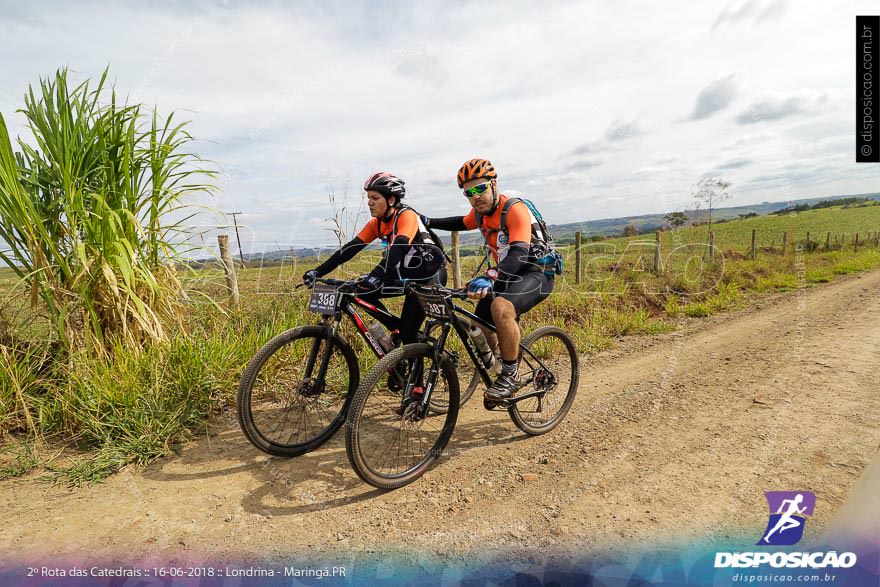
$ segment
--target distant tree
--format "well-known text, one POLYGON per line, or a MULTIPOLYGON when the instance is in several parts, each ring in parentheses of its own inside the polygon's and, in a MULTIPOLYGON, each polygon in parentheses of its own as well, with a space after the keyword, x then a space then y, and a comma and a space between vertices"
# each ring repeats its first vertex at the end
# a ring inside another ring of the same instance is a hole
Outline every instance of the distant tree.
POLYGON ((866 198, 860 197, 850 197, 846 198, 840 198, 833 200, 823 200, 810 207, 813 209, 818 209, 839 206, 847 207, 851 205, 868 203, 870 201, 866 198))
POLYGON ((798 204, 772 212, 769 214, 781 215, 806 211, 810 210, 811 208, 809 204, 798 204))
POLYGON ((748 212, 750 213, 743 214, 739 214, 739 218, 742 219, 746 219, 759 216, 757 212, 748 212))
POLYGON ((664 220, 671 226, 674 228, 678 228, 686 224, 688 220, 687 215, 683 212, 670 212, 664 216, 664 220))
POLYGON ((730 182, 718 177, 708 177, 700 180, 696 185, 693 195, 698 204, 702 203, 707 205, 709 211, 708 222, 709 228, 711 231, 712 215, 712 210, 720 203, 732 197, 726 190, 731 186, 730 182))
POLYGON ((635 236, 639 233, 636 225, 631 223, 631 224, 626 225, 623 231, 623 236, 628 237, 635 236))

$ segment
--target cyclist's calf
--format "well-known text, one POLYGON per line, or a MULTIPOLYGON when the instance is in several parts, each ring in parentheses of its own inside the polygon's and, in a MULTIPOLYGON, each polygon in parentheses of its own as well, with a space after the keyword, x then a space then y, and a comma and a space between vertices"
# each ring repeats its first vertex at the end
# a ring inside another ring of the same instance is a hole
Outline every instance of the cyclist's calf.
POLYGON ((516 310, 513 304, 509 301, 499 296, 494 299, 491 306, 492 317, 497 331, 502 360, 514 361, 518 355, 518 349, 520 341, 520 331, 519 326, 516 320, 517 316, 516 310))

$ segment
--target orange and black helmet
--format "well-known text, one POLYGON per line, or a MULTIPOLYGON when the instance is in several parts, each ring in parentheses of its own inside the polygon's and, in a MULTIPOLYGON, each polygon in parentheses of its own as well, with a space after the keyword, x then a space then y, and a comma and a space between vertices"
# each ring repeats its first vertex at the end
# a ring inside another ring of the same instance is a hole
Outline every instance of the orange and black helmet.
POLYGON ((485 159, 476 158, 468 161, 462 165, 458 172, 457 179, 459 188, 463 187, 465 183, 474 179, 496 179, 497 175, 494 167, 491 162, 485 159))

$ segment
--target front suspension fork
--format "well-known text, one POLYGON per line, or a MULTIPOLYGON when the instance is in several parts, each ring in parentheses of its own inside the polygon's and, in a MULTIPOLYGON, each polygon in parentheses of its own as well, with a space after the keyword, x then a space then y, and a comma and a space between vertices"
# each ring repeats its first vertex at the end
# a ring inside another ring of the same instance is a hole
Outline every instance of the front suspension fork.
POLYGON ((312 345, 306 367, 305 376, 305 380, 308 381, 312 379, 312 373, 316 363, 322 340, 326 343, 325 351, 321 357, 315 382, 318 388, 322 387, 325 379, 332 351, 333 340, 336 334, 338 327, 338 321, 329 318, 324 322, 326 335, 324 338, 315 338, 312 345))

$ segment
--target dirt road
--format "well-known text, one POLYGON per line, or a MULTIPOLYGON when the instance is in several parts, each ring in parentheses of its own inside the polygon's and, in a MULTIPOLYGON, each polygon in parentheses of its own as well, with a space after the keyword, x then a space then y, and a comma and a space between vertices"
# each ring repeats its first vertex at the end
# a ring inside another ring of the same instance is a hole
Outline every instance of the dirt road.
POLYGON ((616 351, 584 358, 580 394, 567 420, 553 434, 529 439, 517 431, 504 412, 485 412, 478 400, 466 405, 450 445, 451 454, 419 482, 389 494, 362 485, 348 467, 341 434, 325 448, 294 460, 268 459, 245 442, 231 414, 217 421, 215 433, 142 470, 127 470, 100 485, 76 490, 49 487, 31 478, 0 483, 0 553, 20 561, 51 552, 56 556, 164 560, 211 557, 217 560, 297 554, 420 550, 451 559, 542 546, 564 551, 669 538, 686 539, 743 536, 753 544, 766 523, 765 490, 806 489, 817 493, 817 512, 807 527, 807 537, 817 537, 832 520, 880 444, 880 271, 842 278, 832 284, 762 298, 751 307, 706 320, 684 322, 672 335, 624 339, 616 351), (522 481, 522 473, 537 473, 537 480, 522 481))

